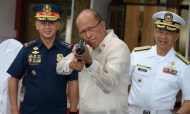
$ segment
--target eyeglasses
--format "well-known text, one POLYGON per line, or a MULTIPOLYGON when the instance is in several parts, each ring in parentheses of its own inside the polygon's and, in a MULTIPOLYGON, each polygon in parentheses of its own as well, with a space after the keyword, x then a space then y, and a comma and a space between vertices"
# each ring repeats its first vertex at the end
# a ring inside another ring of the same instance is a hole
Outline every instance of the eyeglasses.
POLYGON ((97 24, 95 26, 89 27, 83 30, 79 33, 82 37, 83 36, 88 32, 93 32, 98 25, 99 25, 102 20, 99 20, 97 24))

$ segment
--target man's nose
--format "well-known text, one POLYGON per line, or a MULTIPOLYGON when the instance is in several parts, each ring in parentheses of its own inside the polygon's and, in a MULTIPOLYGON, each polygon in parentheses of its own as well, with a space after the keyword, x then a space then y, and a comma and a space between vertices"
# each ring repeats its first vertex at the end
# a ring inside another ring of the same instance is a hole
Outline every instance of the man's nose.
POLYGON ((163 37, 167 37, 167 32, 163 31, 161 35, 163 37))
POLYGON ((86 31, 86 36, 89 37, 91 36, 91 32, 90 31, 86 31))

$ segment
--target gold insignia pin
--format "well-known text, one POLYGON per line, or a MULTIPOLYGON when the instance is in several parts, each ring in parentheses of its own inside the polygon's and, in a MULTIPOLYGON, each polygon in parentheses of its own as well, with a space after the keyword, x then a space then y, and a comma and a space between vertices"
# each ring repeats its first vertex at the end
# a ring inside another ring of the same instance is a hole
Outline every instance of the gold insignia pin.
POLYGON ((36 60, 37 63, 41 63, 41 55, 37 55, 36 60))
POLYGON ((33 57, 34 56, 30 55, 28 57, 28 62, 31 63, 33 59, 33 57))
POLYGON ((171 61, 171 64, 172 66, 176 64, 175 63, 174 61, 171 61))
POLYGON ((33 50, 32 52, 33 54, 37 54, 40 53, 36 50, 38 50, 38 47, 34 46, 36 47, 33 47, 34 52, 33 50))
POLYGON ((31 52, 34 54, 38 54, 40 52, 36 51, 31 52))
POLYGON ((56 57, 57 62, 61 61, 63 57, 63 54, 57 54, 57 59, 56 57))
POLYGON ((36 46, 32 48, 34 49, 32 50, 38 50, 38 47, 36 46))

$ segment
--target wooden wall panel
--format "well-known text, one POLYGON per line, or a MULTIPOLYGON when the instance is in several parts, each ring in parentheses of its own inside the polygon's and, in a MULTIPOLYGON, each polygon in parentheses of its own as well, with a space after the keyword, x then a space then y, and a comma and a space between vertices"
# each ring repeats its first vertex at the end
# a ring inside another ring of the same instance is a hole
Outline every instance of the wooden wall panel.
POLYGON ((126 11, 125 24, 124 39, 124 40, 127 44, 131 52, 133 49, 133 48, 137 46, 138 44, 138 35, 139 27, 138 29, 139 21, 139 6, 127 6, 126 11))
POLYGON ((154 22, 152 18, 152 15, 156 12, 157 8, 155 7, 147 6, 145 7, 144 8, 143 23, 142 29, 141 46, 148 45, 153 45, 154 43, 154 36, 152 35, 154 35, 153 31, 154 33, 154 22))
POLYGON ((90 0, 75 0, 74 16, 74 17, 72 29, 71 43, 74 44, 78 42, 79 38, 78 31, 76 27, 76 23, 75 22, 77 17, 80 12, 84 9, 90 8, 90 0))
POLYGON ((23 42, 22 32, 22 28, 23 24, 22 25, 23 21, 24 13, 23 7, 24 8, 25 1, 23 0, 16 0, 16 8, 15 23, 16 37, 17 41, 18 40, 22 42, 23 42))

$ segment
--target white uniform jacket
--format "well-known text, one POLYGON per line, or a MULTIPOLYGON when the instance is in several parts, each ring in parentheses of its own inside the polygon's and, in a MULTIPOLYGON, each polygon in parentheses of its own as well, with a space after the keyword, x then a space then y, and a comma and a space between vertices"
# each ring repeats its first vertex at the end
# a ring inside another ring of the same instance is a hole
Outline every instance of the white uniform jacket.
MULTIPOLYGON (((128 86, 130 59, 130 53, 128 48, 126 44, 117 37, 113 31, 114 30, 110 30, 109 29, 108 34, 99 46, 93 50, 93 49, 89 47, 89 49, 93 59, 93 62, 89 68, 84 68, 79 74, 79 87, 80 97, 79 106, 80 114, 128 114, 128 103, 127 99, 128 95, 128 86)), ((57 72, 63 74, 67 74, 72 70, 69 70, 69 64, 70 62, 68 58, 64 59, 58 63, 57 68, 57 72)))
POLYGON ((150 49, 146 50, 137 51, 133 51, 131 54, 131 66, 130 71, 131 83, 131 87, 129 95, 129 100, 128 98, 129 105, 137 106, 148 110, 168 110, 173 109, 176 100, 176 96, 179 90, 181 89, 183 94, 183 98, 186 100, 190 100, 190 75, 184 74, 187 70, 187 64, 176 55, 176 53, 172 47, 166 56, 162 57, 157 55, 156 48, 156 46, 152 46, 150 49))
MULTIPOLYGON (((10 111, 9 99, 8 94, 8 79, 10 76, 7 72, 8 69, 11 64, 18 53, 22 47, 22 44, 17 41, 13 39, 9 39, 7 40, 6 40, 1 43, 0 44, 0 114, 11 114, 10 111)), ((21 85, 19 85, 19 88, 21 88, 21 85)), ((19 90, 20 92, 20 89, 19 90)))

